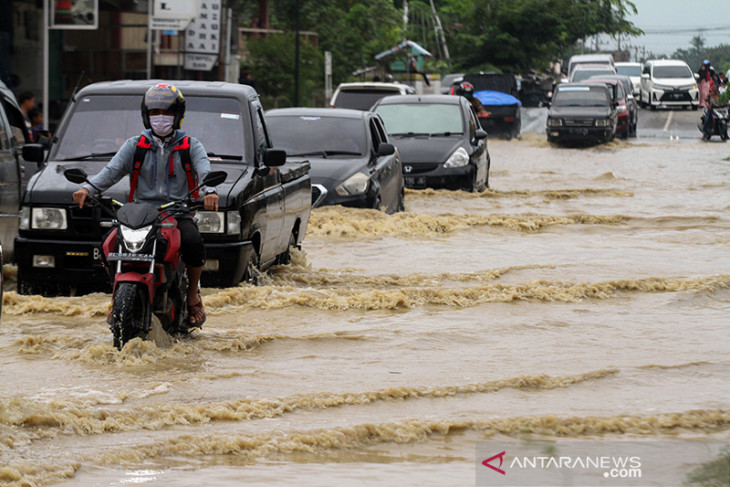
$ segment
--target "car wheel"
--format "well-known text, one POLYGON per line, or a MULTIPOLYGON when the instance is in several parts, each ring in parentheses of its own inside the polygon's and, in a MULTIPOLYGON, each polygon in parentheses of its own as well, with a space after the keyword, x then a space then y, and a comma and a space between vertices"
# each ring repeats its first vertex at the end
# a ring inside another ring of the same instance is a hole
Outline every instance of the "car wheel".
POLYGON ((396 212, 401 212, 405 211, 405 203, 404 188, 401 188, 399 199, 397 207, 396 212))
POLYGON ((692 106, 692 110, 696 110, 694 111, 698 110, 698 105, 693 105, 695 104, 691 105, 692 106))
POLYGON ((277 265, 289 265, 291 262, 291 250, 296 247, 297 238, 294 230, 290 235, 289 241, 286 250, 279 255, 277 259, 277 265))
POLYGON ((380 195, 377 195, 373 202, 372 208, 376 210, 381 210, 382 202, 380 195))
POLYGON ((251 255, 245 269, 243 278, 243 282, 245 282, 254 285, 258 285, 259 278, 260 274, 260 262, 258 253, 255 248, 251 255))

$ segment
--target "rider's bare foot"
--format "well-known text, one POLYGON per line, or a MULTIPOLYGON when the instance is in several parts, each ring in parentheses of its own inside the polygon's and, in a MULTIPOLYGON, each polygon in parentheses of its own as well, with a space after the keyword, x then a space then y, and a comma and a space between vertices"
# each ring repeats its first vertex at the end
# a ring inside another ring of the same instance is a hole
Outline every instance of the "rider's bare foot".
POLYGON ((206 315, 205 311, 200 294, 196 294, 194 302, 188 301, 188 322, 190 326, 200 327, 206 320, 206 315))

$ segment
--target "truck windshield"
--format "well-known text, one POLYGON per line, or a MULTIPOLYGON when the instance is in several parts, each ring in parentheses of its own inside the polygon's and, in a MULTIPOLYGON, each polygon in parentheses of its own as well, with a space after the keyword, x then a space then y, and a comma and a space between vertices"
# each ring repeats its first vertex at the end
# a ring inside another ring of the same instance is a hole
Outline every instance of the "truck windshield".
POLYGON ((595 88, 584 86, 564 86, 557 89, 551 106, 608 106, 610 102, 608 92, 602 88, 595 88))
MULTIPOLYGON (((140 107, 141 95, 90 95, 79 99, 63 132, 59 134, 59 138, 54 159, 59 160, 88 159, 98 158, 106 161, 116 152, 127 139, 140 134, 144 128, 141 116, 140 107)), ((189 135, 201 141, 208 153, 245 158, 245 148, 247 144, 243 132, 244 122, 239 100, 228 98, 219 98, 186 96, 186 112, 181 128, 189 135)))
POLYGON ((286 150, 287 154, 293 156, 317 155, 332 156, 358 155, 363 157, 366 147, 366 130, 362 120, 357 118, 322 117, 317 116, 269 116, 267 120, 267 126, 276 148, 286 150))

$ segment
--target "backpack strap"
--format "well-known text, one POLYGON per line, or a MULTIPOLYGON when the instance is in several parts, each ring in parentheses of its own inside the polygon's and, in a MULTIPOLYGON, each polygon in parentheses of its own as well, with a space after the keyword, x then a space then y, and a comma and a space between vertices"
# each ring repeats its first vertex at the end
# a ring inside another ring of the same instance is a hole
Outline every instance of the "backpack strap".
POLYGON ((190 152, 190 147, 189 136, 185 136, 182 140, 181 144, 173 148, 170 153, 169 175, 173 175, 173 155, 174 151, 180 151, 181 162, 186 174, 189 190, 194 192, 192 194, 193 198, 197 199, 200 195, 198 190, 193 191, 197 186, 197 175, 194 175, 192 169, 192 164, 190 152))
POLYGON ((129 203, 133 202, 134 194, 136 190, 140 169, 145 157, 145 152, 151 148, 151 143, 147 141, 144 135, 141 135, 136 147, 134 155, 134 161, 133 172, 131 177, 129 197, 129 203))

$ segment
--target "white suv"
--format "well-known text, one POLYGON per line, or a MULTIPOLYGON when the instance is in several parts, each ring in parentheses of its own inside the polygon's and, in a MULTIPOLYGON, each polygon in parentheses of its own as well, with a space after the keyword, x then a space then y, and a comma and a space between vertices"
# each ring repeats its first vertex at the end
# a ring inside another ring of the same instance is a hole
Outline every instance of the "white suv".
POLYGON ((647 106, 654 110, 658 107, 690 106, 696 111, 699 103, 699 92, 696 79, 693 72, 685 62, 680 60, 650 60, 645 63, 640 84, 640 102, 642 106, 647 106))
POLYGON ((415 94, 415 90, 411 86, 401 83, 379 82, 355 82, 351 83, 341 83, 336 89, 331 99, 330 104, 331 108, 346 108, 360 110, 369 110, 372 105, 380 99, 386 96, 394 95, 415 94))

